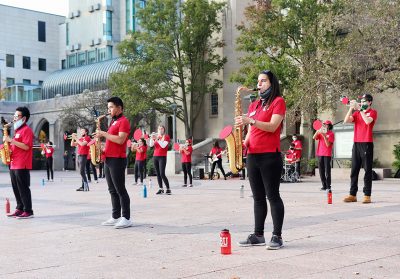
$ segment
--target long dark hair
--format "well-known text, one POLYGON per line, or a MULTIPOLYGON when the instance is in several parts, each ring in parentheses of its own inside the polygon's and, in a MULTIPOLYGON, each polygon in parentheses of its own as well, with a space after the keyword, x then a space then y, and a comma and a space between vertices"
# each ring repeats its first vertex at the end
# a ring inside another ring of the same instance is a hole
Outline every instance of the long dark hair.
POLYGON ((264 74, 267 75, 271 84, 271 88, 272 90, 267 99, 266 100, 266 105, 270 105, 275 98, 279 96, 283 96, 281 94, 279 82, 275 74, 274 74, 269 70, 265 70, 260 73, 260 74, 264 74))
POLYGON ((218 141, 215 141, 214 144, 215 149, 216 148, 220 148, 219 145, 218 141))

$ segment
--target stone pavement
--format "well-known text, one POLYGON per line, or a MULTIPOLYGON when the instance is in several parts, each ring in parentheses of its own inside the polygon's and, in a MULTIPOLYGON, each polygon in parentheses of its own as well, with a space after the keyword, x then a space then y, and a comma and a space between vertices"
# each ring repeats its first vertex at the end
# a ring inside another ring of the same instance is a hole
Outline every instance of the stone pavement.
MULTIPOLYGON (((360 202, 347 204, 340 201, 348 191, 348 180, 333 181, 333 204, 328 206, 325 192, 321 192, 318 177, 304 178, 302 183, 280 185, 286 212, 283 233, 285 248, 271 252, 264 247, 239 248, 236 242, 246 238, 253 228, 252 200, 247 179, 245 182, 245 197, 240 199, 240 186, 243 181, 237 179, 210 181, 194 180, 194 188, 182 188, 182 176, 169 177, 173 195, 156 196, 155 177, 147 199, 142 198, 142 186, 132 186, 132 176, 128 176, 128 183, 134 227, 120 230, 101 226, 101 222, 109 218, 111 211, 110 200, 104 178, 97 184, 91 183, 91 192, 75 192, 80 183, 77 172, 55 172, 55 182, 40 186, 44 172, 31 172, 33 204, 35 213, 34 219, 21 220, 6 218, 4 212, 5 197, 10 197, 13 210, 15 203, 7 173, 0 173, 0 196, 2 213, 0 217, 0 278, 208 278, 400 278, 400 184, 398 180, 387 179, 373 183, 373 203, 366 205, 360 202), (220 255, 219 234, 225 227, 231 231, 233 247, 231 256, 220 255)), ((266 239, 270 238, 271 218, 269 213, 266 225, 266 239)))

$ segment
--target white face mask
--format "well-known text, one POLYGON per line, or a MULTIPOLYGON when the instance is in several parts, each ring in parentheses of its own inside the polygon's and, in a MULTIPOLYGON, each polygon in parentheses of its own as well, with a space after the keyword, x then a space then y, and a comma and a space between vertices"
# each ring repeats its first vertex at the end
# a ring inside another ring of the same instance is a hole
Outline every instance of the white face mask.
POLYGON ((14 130, 16 130, 21 127, 24 123, 23 119, 22 118, 20 119, 13 124, 14 128, 14 130))
POLYGON ((292 140, 295 141, 297 140, 297 137, 292 137, 292 140))

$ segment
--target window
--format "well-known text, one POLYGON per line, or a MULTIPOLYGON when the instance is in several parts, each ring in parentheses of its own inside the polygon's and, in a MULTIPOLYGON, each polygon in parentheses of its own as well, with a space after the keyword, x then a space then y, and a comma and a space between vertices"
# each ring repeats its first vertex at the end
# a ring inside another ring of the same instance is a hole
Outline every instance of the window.
POLYGON ((31 61, 30 57, 23 56, 23 62, 22 60, 23 64, 22 62, 23 66, 23 69, 31 69, 31 61))
POLYGON ((71 68, 76 67, 76 55, 74 54, 70 55, 68 57, 68 68, 71 68))
POLYGON ((107 59, 112 59, 113 55, 112 57, 112 53, 113 47, 112 46, 108 46, 106 47, 107 55, 107 59))
POLYGON ((212 92, 210 101, 211 109, 211 116, 217 116, 218 114, 218 94, 214 93, 213 94, 212 92))
POLYGON ((7 77, 6 80, 7 86, 10 86, 15 84, 15 78, 11 78, 7 77))
POLYGON ((99 49, 98 52, 98 61, 102 61, 107 60, 107 55, 106 48, 101 48, 103 49, 99 49))
POLYGON ((69 43, 69 25, 70 24, 66 23, 66 44, 68 47, 69 43))
POLYGON ((62 60, 61 61, 61 69, 66 69, 66 60, 64 59, 62 60))
POLYGON ((112 0, 106 0, 106 5, 108 6, 112 6, 112 0))
POLYGON ((38 21, 38 41, 42 42, 46 42, 46 23, 42 21, 38 21))
POLYGON ((106 11, 106 15, 104 27, 103 35, 106 36, 107 41, 112 39, 112 12, 110 11, 106 11))
POLYGON ((141 9, 145 8, 146 2, 145 0, 139 0, 139 6, 141 9))
POLYGON ((15 67, 14 59, 14 55, 8 54, 6 56, 6 66, 9 67, 15 67))
POLYGON ((94 51, 89 51, 88 54, 88 64, 91 64, 96 62, 96 50, 92 50, 94 51))
POLYGON ((23 79, 23 84, 26 85, 30 85, 31 84, 31 80, 29 79, 23 79))
POLYGON ((43 85, 43 81, 41 80, 39 80, 38 83, 39 86, 42 86, 43 85))
POLYGON ((39 71, 46 71, 46 59, 40 58, 38 60, 38 67, 39 71))
POLYGON ((86 53, 79 53, 78 56, 78 66, 81 66, 86 64, 86 53))

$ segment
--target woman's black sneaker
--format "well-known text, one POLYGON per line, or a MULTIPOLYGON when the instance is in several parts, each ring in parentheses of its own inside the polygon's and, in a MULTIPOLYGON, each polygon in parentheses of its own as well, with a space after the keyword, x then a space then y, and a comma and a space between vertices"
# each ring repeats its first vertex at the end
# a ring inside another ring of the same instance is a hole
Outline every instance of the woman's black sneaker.
POLYGON ((163 189, 159 189, 157 193, 156 191, 156 195, 159 195, 164 193, 164 190, 163 189))
POLYGON ((255 246, 262 246, 266 245, 264 236, 258 236, 255 234, 250 234, 246 240, 238 242, 238 245, 242 247, 255 246))
POLYGON ((168 195, 171 195, 171 190, 169 189, 167 189, 165 193, 168 195))
POLYGON ((266 248, 269 250, 277 250, 283 247, 283 242, 281 237, 274 235, 273 235, 269 243, 269 246, 266 248))

